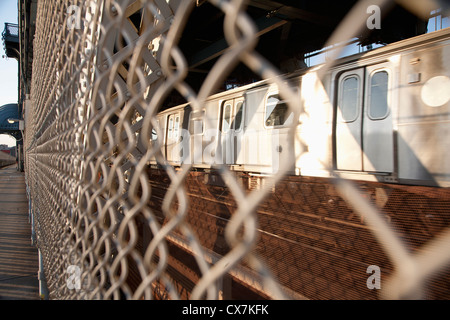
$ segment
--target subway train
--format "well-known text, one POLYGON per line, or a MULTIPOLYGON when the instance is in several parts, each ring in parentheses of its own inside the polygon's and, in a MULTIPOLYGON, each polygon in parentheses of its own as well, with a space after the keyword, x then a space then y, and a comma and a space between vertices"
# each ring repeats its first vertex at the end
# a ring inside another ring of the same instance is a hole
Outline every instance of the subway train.
POLYGON ((16 161, 15 157, 13 157, 10 155, 4 152, 1 152, 0 150, 0 168, 14 164, 15 164, 16 161))
MULTIPOLYGON (((152 131, 151 140, 158 141, 167 162, 175 167, 187 162, 199 170, 212 169, 218 164, 225 164, 232 170, 264 175, 276 173, 283 157, 292 157, 292 167, 287 168, 290 175, 315 177, 329 177, 337 174, 347 179, 411 185, 450 187, 450 28, 393 43, 371 51, 338 59, 327 71, 322 82, 318 78, 319 66, 297 71, 286 76, 286 81, 299 87, 302 111, 296 120, 278 91, 278 86, 269 80, 265 80, 222 92, 209 97, 201 110, 193 111, 189 103, 170 108, 157 114, 157 125, 152 131), (290 125, 294 127, 295 140, 288 139, 290 125)), ((158 165, 154 158, 151 165, 158 165)))

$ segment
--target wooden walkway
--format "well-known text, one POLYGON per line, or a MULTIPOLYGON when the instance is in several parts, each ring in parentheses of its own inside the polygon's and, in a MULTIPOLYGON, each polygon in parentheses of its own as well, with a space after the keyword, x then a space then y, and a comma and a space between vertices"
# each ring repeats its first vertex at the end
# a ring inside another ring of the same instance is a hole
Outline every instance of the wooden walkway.
POLYGON ((37 248, 31 244, 31 227, 28 216, 28 203, 26 195, 26 190, 24 178, 24 173, 17 171, 15 165, 0 169, 0 300, 39 300, 39 284, 37 275, 39 269, 37 248))

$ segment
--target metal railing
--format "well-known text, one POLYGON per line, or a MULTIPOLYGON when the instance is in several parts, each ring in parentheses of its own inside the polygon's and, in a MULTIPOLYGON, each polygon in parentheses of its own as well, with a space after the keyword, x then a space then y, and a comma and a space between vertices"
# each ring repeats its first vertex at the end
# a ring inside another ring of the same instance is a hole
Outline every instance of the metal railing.
MULTIPOLYGON (((226 165, 219 165, 215 173, 223 184, 209 193, 198 194, 206 184, 198 181, 197 171, 187 164, 178 168, 172 167, 162 155, 160 145, 151 142, 151 130, 157 128, 156 116, 169 92, 176 91, 198 112, 233 68, 240 62, 262 79, 277 85, 290 110, 298 118, 302 111, 300 92, 282 80, 281 73, 256 51, 258 32, 252 19, 246 12, 245 1, 208 1, 224 13, 224 33, 228 47, 213 66, 198 92, 185 82, 188 66, 178 43, 196 1, 112 1, 57 1, 43 0, 38 2, 30 109, 26 110, 25 125, 26 175, 37 243, 40 252, 51 299, 216 299, 229 297, 230 285, 248 288, 266 298, 358 298, 362 296, 340 288, 340 282, 352 287, 348 274, 330 258, 342 255, 328 248, 314 248, 313 240, 324 236, 333 227, 329 224, 301 239, 293 239, 287 234, 272 230, 274 221, 265 224, 266 216, 260 214, 266 201, 276 201, 279 210, 287 210, 287 201, 278 199, 272 191, 279 187, 297 188, 291 197, 304 197, 305 205, 317 213, 329 206, 330 201, 340 201, 350 215, 355 213, 359 218, 338 228, 358 226, 348 232, 369 237, 372 244, 390 261, 390 277, 384 281, 379 295, 374 293, 371 298, 420 297, 423 293, 421 283, 450 262, 450 229, 424 243, 424 251, 410 252, 374 203, 370 202, 352 182, 339 178, 320 183, 299 185, 285 180, 292 157, 281 158, 278 172, 267 177, 247 176, 238 178, 226 165), (221 198, 232 213, 225 218, 211 211, 221 198), (145 11, 139 29, 129 21, 130 15, 145 11), (336 196, 324 205, 320 193, 332 187, 336 196), (207 235, 202 223, 213 217, 211 226, 223 224, 207 235), (221 230, 221 248, 208 242, 214 235, 218 235, 221 230), (149 163, 155 157, 162 164, 159 170, 153 170, 149 163), (294 252, 294 244, 301 260, 289 261, 294 252), (191 211, 194 206, 205 215, 196 217, 191 211), (241 183, 246 178, 248 188, 241 183), (319 292, 325 278, 327 283, 319 292), (328 250, 326 257, 319 255, 328 250)), ((365 1, 361 0, 342 22, 326 46, 354 38, 366 24, 366 17, 360 14, 362 8, 375 4, 383 8, 390 0, 365 1)), ((349 261, 365 261, 352 255, 357 251, 364 251, 367 244, 362 240, 357 244, 348 243, 344 245, 352 248, 344 259, 349 261)), ((303 235, 314 229, 314 222, 299 222, 294 227, 304 228, 303 235)), ((331 215, 317 220, 331 224, 338 219, 331 215)), ((331 66, 331 61, 318 71, 319 80, 331 66)), ((299 138, 292 127, 288 138, 294 144, 299 138)), ((365 287, 368 276, 365 269, 359 279, 365 287)), ((341 245, 335 241, 346 241, 344 236, 327 244, 341 245)), ((201 179, 213 179, 208 174, 201 179)))
POLYGON ((18 24, 6 23, 5 22, 5 27, 2 33, 2 35, 4 39, 7 37, 13 37, 18 39, 19 33, 19 28, 18 24))

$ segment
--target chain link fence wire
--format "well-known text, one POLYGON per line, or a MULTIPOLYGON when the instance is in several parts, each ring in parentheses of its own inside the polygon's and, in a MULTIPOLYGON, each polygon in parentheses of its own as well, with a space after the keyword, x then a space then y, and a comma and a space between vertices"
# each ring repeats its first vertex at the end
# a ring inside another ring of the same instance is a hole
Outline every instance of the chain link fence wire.
MULTIPOLYGON (((219 163, 213 168, 203 171, 191 164, 172 165, 165 157, 163 139, 152 139, 152 135, 164 136, 157 116, 170 93, 176 92, 198 114, 237 64, 243 64, 268 84, 276 85, 288 108, 298 120, 304 113, 300 89, 286 81, 279 70, 257 52, 258 32, 255 22, 247 13, 245 0, 208 1, 224 14, 223 32, 228 47, 212 66, 200 87, 195 89, 185 81, 189 67, 179 43, 194 7, 201 4, 194 1, 70 0, 58 1, 38 1, 30 108, 26 110, 25 151, 26 176, 37 242, 42 258, 50 299, 346 299, 449 298, 450 231, 449 226, 450 191, 445 188, 424 187, 372 182, 356 182, 339 177, 329 167, 331 179, 290 175, 295 155, 282 157, 275 174, 262 175, 230 170, 229 166, 219 163), (372 272, 379 267, 382 287, 370 290, 372 272)), ((385 10, 393 1, 360 0, 339 25, 325 46, 353 39, 366 25, 366 8, 373 4, 385 10)), ((315 73, 318 84, 332 67, 339 50, 315 73)), ((291 145, 305 143, 295 132, 296 123, 291 123, 287 140, 291 145)), ((415 7, 420 1, 402 1, 414 14, 424 14, 428 8, 415 7)), ((204 116, 206 124, 214 120, 204 116)))

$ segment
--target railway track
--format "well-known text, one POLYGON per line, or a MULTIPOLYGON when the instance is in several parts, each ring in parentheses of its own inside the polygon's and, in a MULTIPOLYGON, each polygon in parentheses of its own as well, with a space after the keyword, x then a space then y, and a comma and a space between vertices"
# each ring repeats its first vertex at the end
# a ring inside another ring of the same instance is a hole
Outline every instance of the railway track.
MULTIPOLYGON (((384 251, 377 242, 370 229, 358 215, 354 213, 338 195, 330 179, 289 176, 280 182, 267 199, 257 209, 259 239, 254 250, 267 264, 282 286, 299 296, 311 299, 377 299, 377 290, 370 290, 367 286, 367 268, 372 265, 380 266, 384 280, 394 271, 392 265, 384 251)), ((378 204, 382 213, 410 249, 415 251, 450 224, 450 219, 447 214, 450 207, 450 190, 425 187, 406 186, 367 182, 357 182, 357 186, 374 205, 378 204)), ((224 231, 237 205, 227 189, 214 172, 191 172, 186 179, 185 185, 190 202, 187 222, 194 230, 204 248, 221 257, 227 254, 230 249, 224 236, 224 231)), ((186 297, 200 276, 194 264, 186 263, 190 253, 179 246, 176 250, 170 245, 174 259, 169 264, 178 271, 171 274, 174 282, 181 287, 187 278, 191 284, 183 287, 186 297)), ((149 169, 152 192, 150 206, 158 216, 162 225, 166 222, 161 210, 163 198, 171 181, 161 170, 149 169)), ((446 273, 429 283, 428 299, 449 299, 450 274, 446 273)), ((252 294, 252 297, 267 298, 264 294, 229 275, 232 280, 231 299, 252 294)), ((260 184, 259 178, 237 172, 237 177, 250 192, 260 184)))

